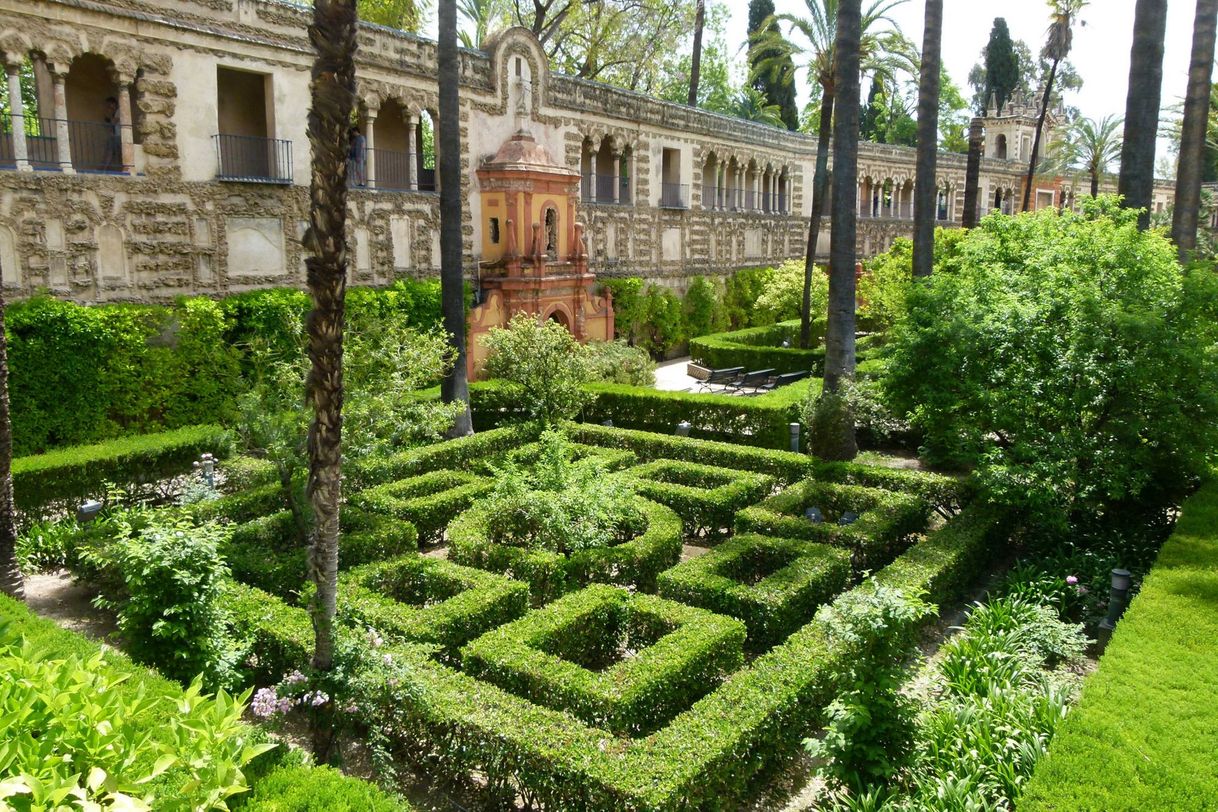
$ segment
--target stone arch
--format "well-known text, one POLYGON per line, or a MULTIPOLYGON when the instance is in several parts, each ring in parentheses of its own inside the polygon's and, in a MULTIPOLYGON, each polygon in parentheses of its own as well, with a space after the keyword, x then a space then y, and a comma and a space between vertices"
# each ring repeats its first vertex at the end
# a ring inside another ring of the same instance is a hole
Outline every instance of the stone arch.
POLYGON ((491 67, 495 85, 507 111, 511 113, 512 102, 520 100, 512 87, 517 80, 524 79, 527 84, 523 98, 527 115, 536 115, 543 99, 548 98, 549 68, 548 58, 538 39, 529 29, 519 26, 514 26, 495 33, 485 41, 483 48, 490 56, 491 67))
POLYGON ((995 139, 994 157, 998 159, 1007 159, 1009 150, 1008 140, 1006 134, 998 134, 995 139))
POLYGON ((562 302, 553 304, 541 321, 552 321, 560 325, 573 334, 574 334, 575 320, 567 304, 562 302))

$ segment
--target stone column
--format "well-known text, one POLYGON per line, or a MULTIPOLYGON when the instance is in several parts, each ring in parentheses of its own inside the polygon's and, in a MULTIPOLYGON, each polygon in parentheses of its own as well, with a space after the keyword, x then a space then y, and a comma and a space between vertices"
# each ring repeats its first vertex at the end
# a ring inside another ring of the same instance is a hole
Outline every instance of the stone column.
POLYGON ((67 118, 66 95, 65 83, 66 71, 56 66, 52 70, 54 93, 54 103, 57 151, 57 158, 61 171, 66 174, 74 174, 75 170, 72 163, 69 128, 67 118))
POLYGON ((745 168, 740 168, 737 173, 736 194, 736 209, 741 211, 744 207, 744 198, 745 192, 744 188, 745 180, 747 176, 745 168))
POLYGON ((20 59, 9 56, 5 63, 5 67, 10 104, 12 139, 17 171, 33 171, 28 159, 28 150, 25 129, 25 118, 20 86, 20 59))
POLYGON ((408 164, 408 185, 411 191, 418 191, 418 168, 420 157, 417 151, 422 146, 417 144, 417 129, 419 117, 409 112, 406 117, 407 128, 408 164))
POLYGON ((613 177, 612 200, 614 204, 620 203, 621 167, 621 153, 616 151, 612 153, 613 177))
POLYGON ((133 133, 133 120, 130 89, 132 79, 128 77, 118 77, 118 119, 120 128, 121 150, 121 158, 124 170, 131 175, 136 174, 133 133))
POLYGON ((365 161, 365 183, 367 188, 376 189, 375 132, 375 126, 378 110, 374 109, 367 109, 365 116, 364 124, 365 132, 365 146, 366 150, 365 161))

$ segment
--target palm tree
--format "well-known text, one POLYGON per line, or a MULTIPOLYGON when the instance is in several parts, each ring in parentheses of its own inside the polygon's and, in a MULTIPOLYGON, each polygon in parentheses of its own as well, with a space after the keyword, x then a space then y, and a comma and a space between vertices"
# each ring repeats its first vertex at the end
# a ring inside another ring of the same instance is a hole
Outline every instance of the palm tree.
POLYGON ((688 105, 695 108, 697 104, 700 77, 703 37, 705 21, 705 0, 697 0, 690 81, 688 100, 688 105))
POLYGON ((1187 262, 1196 247, 1201 199, 1202 166, 1205 158, 1211 99, 1216 30, 1218 26, 1218 0, 1197 0, 1193 40, 1193 50, 1181 134, 1181 142, 1172 227, 1172 237, 1177 246, 1181 262, 1187 262))
MULTIPOLYGON (((807 246, 801 322, 800 345, 806 349, 810 341, 810 300, 811 282, 828 184, 828 160, 836 93, 835 49, 841 0, 805 0, 808 13, 806 17, 785 14, 777 15, 763 24, 751 44, 752 50, 766 55, 754 65, 757 74, 773 73, 795 55, 807 54, 809 75, 821 87, 821 101, 817 156, 812 195, 812 209, 807 246), (799 32, 806 44, 800 45, 785 37, 774 23, 779 21, 788 23, 791 35, 799 32)), ((897 32, 889 12, 908 0, 870 0, 867 10, 861 12, 858 52, 860 64, 875 75, 890 76, 911 64, 912 45, 897 32), (871 29, 885 23, 890 29, 882 32, 871 29)))
POLYGON ((501 4, 501 0, 458 0, 458 11, 461 17, 474 28, 472 32, 464 29, 459 32, 459 38, 462 45, 467 48, 474 49, 480 49, 491 32, 491 25, 502 17, 506 10, 501 4))
POLYGON ((761 91, 749 85, 745 85, 741 88, 737 97, 733 102, 731 110, 732 115, 743 120, 766 124, 773 127, 785 128, 785 124, 782 118, 782 109, 779 105, 770 103, 767 96, 761 91))
POLYGON ((1107 172, 1109 166, 1121 156, 1122 141, 1119 131, 1124 124, 1121 118, 1109 115, 1098 121, 1087 118, 1081 118, 1072 123, 1065 137, 1068 160, 1083 169, 1090 181, 1090 196, 1098 196, 1101 177, 1107 172))
POLYGON ((4 319, 6 306, 2 288, 0 288, 0 592, 19 599, 24 599, 23 577, 16 558, 15 544, 16 540, 15 510, 11 470, 12 452, 12 435, 8 388, 7 344, 4 319))
POLYGON ((310 224, 302 242, 310 255, 306 260, 307 282, 313 305, 306 324, 310 370, 306 385, 306 396, 314 411, 307 444, 309 468, 307 490, 313 513, 313 528, 308 553, 310 574, 317 588, 310 608, 315 632, 314 668, 328 671, 333 664, 341 482, 341 452, 343 385, 342 368, 347 262, 346 234, 348 129, 356 102, 355 59, 357 44, 356 0, 316 0, 309 35, 316 52, 311 81, 312 104, 308 117, 308 135, 312 152, 310 224))
POLYGON ((941 70, 941 46, 943 19, 943 0, 926 0, 924 34, 918 109, 918 133, 916 179, 914 189, 914 239, 913 270, 914 276, 930 276, 933 270, 934 228, 937 217, 937 186, 938 122, 941 70))
POLYGON ((1044 54, 1051 62, 1050 72, 1047 78, 1032 147, 1028 172, 1025 183, 1022 211, 1029 211, 1032 189, 1039 157, 1039 153, 1044 126, 1052 96, 1053 87, 1060 64, 1070 53, 1073 36, 1072 27, 1075 16, 1088 4, 1088 0, 1047 0, 1053 12, 1044 54))
POLYGON ((853 376, 855 367, 856 252, 858 151, 860 116, 860 76, 861 0, 841 0, 837 16, 835 83, 838 106, 834 128, 833 210, 831 220, 831 257, 829 279, 829 302, 823 389, 817 411, 829 418, 821 420, 820 430, 813 432, 813 452, 826 459, 851 460, 857 453, 853 416, 843 386, 853 376))
POLYGON ((966 172, 966 178, 964 202, 964 210, 962 214, 962 228, 971 229, 977 225, 979 206, 978 196, 979 190, 980 168, 984 143, 983 139, 984 135, 982 120, 975 116, 970 125, 968 136, 969 145, 966 172))
POLYGON ((466 345, 466 320, 464 294, 461 177, 461 149, 459 111, 459 57, 457 47, 456 0, 441 0, 438 9, 438 49, 439 117, 437 143, 440 196, 441 278, 443 320, 450 344, 455 349, 455 359, 451 369, 441 382, 441 400, 446 403, 461 402, 464 406, 449 433, 453 437, 473 434, 468 392, 466 345))
POLYGON ((1166 0, 1137 0, 1136 7, 1119 182, 1119 190, 1125 207, 1143 210, 1139 220, 1139 228, 1149 228, 1154 179, 1155 150, 1158 131, 1164 56, 1167 6, 1166 0))

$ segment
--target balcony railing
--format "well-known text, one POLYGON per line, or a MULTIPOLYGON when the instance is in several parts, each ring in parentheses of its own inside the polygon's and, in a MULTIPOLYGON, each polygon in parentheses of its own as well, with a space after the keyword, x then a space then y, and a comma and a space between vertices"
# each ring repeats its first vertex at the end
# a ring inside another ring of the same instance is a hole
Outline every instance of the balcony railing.
POLYGON ((631 201, 629 178, 598 174, 594 175, 585 173, 582 177, 581 193, 581 201, 587 204, 610 205, 629 205, 631 201), (617 200, 613 199, 615 186, 617 190, 617 200))
POLYGON ((217 179, 229 181, 282 184, 291 184, 293 175, 291 141, 253 136, 244 136, 225 134, 213 135, 217 155, 218 165, 217 179))
MULTIPOLYGON (((69 166, 79 172, 125 174, 133 167, 123 159, 123 126, 98 122, 53 119, 23 115, 26 147, 25 159, 34 169, 57 171, 69 166), (67 137, 69 162, 60 162, 59 139, 67 137)), ((19 159, 14 138, 12 115, 4 111, 0 116, 0 168, 15 168, 19 159)))
POLYGON ((416 154, 408 152, 381 149, 369 150, 374 162, 375 178, 375 188, 396 191, 409 191, 413 189, 411 181, 411 167, 416 165, 416 154))
POLYGON ((688 185, 668 183, 663 183, 661 186, 660 207, 672 209, 686 209, 689 207, 688 198, 688 185))

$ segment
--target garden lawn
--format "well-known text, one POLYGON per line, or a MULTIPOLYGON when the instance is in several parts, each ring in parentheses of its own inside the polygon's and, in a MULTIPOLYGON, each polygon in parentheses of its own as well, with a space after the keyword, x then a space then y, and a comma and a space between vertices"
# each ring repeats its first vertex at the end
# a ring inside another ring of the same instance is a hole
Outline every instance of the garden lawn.
POLYGON ((1186 502, 1176 528, 1116 631, 1095 674, 1086 681, 1081 697, 1029 784, 1020 804, 1021 812, 1096 810, 1105 812, 1169 810, 1176 812, 1214 810, 1218 801, 1218 555, 1218 483, 1209 484, 1186 502))

